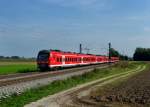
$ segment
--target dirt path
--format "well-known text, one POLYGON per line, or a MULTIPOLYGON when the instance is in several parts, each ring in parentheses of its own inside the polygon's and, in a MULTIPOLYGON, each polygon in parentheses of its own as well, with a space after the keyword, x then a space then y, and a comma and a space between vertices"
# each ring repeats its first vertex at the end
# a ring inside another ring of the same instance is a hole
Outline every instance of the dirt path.
MULTIPOLYGON (((106 84, 110 83, 117 80, 121 78, 127 77, 132 74, 134 74, 138 72, 143 71, 145 68, 145 66, 139 66, 137 69, 122 73, 118 74, 116 74, 94 81, 81 85, 78 86, 62 92, 52 95, 51 95, 40 100, 36 102, 34 102, 25 106, 26 107, 67 107, 65 106, 70 107, 79 107, 83 106, 88 107, 88 105, 83 104, 77 101, 81 98, 89 94, 92 89, 97 86, 97 85, 102 86, 106 84)), ((91 107, 91 105, 89 106, 91 107)))

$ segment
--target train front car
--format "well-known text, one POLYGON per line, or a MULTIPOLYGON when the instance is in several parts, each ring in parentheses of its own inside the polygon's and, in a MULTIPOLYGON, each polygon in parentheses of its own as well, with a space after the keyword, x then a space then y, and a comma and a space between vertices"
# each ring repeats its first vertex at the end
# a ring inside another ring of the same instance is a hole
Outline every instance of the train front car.
POLYGON ((49 59, 50 55, 50 51, 46 50, 43 50, 39 52, 37 58, 37 64, 38 68, 42 71, 48 70, 49 68, 49 63, 50 63, 49 59))

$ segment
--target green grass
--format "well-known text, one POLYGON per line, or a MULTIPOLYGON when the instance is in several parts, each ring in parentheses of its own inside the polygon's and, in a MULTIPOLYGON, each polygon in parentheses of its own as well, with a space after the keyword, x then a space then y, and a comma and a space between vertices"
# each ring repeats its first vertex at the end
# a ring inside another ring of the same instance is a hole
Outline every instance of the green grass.
POLYGON ((77 76, 69 78, 65 80, 60 81, 56 81, 46 86, 35 89, 28 90, 20 95, 15 94, 12 96, 6 99, 2 99, 2 102, 0 102, 0 107, 23 107, 24 105, 37 100, 42 98, 43 97, 59 92, 70 88, 73 87, 78 86, 76 85, 81 84, 98 79, 104 77, 115 74, 128 71, 132 69, 134 69, 138 67, 138 65, 143 65, 146 63, 138 62, 133 62, 129 64, 128 62, 121 62, 120 64, 116 64, 115 66, 108 68, 98 70, 100 69, 96 69, 92 71, 94 72, 91 72, 84 74, 80 76, 77 76))
POLYGON ((16 64, 12 63, 14 64, 10 64, 6 65, 8 64, 2 65, 0 65, 0 76, 2 74, 6 74, 19 73, 30 72, 37 71, 37 68, 35 64, 28 63, 30 64, 24 63, 20 64, 18 63, 16 64))

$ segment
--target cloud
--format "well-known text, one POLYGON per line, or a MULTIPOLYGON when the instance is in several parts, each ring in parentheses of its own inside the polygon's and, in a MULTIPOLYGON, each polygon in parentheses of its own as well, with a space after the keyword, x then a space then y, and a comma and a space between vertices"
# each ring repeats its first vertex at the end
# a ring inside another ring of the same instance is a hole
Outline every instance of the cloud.
POLYGON ((107 3, 108 5, 108 0, 40 0, 43 2, 57 5, 63 7, 69 7, 67 8, 72 7, 73 8, 88 9, 97 9, 95 10, 104 9, 108 9, 108 7, 110 8, 110 6, 109 6, 106 7, 107 3))

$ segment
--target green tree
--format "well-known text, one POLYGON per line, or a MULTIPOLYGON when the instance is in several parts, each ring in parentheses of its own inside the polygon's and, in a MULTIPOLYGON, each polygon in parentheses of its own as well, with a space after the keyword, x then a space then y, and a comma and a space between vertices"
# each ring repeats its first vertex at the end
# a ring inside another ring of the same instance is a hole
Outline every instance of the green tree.
POLYGON ((113 48, 111 48, 110 51, 110 56, 113 57, 118 57, 119 56, 119 52, 113 48))
POLYGON ((135 52, 133 56, 133 59, 136 61, 150 61, 150 48, 136 48, 135 52))
POLYGON ((118 51, 113 48, 111 48, 110 51, 110 56, 113 57, 119 57, 121 61, 122 60, 129 60, 130 59, 127 55, 123 55, 118 52, 118 51))

